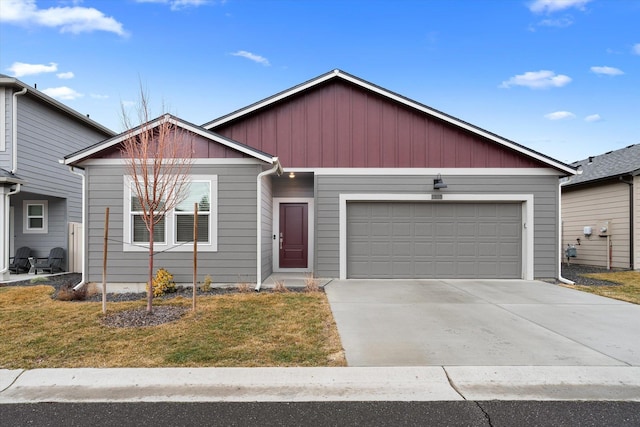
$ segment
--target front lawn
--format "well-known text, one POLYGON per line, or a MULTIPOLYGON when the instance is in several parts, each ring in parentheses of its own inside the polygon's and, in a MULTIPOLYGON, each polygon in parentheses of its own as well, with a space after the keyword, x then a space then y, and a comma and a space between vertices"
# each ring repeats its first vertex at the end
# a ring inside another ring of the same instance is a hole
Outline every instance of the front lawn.
MULTIPOLYGON (((241 293, 225 295, 198 297, 196 313, 189 311, 177 321, 157 326, 132 328, 109 327, 104 325, 101 302, 65 302, 51 299, 54 290, 51 286, 0 287, 0 368, 15 369, 78 367, 249 367, 290 366, 342 366, 346 364, 339 337, 325 294, 320 292, 308 293, 241 293)), ((108 313, 144 307, 145 301, 108 303, 108 313)), ((167 300, 156 300, 156 306, 180 305, 190 309, 192 300, 178 297, 167 300)))
POLYGON ((582 285, 565 285, 568 287, 599 295, 629 302, 636 304, 640 304, 640 271, 617 271, 613 272, 590 274, 583 274, 584 277, 612 282, 616 283, 616 285, 606 286, 582 285))

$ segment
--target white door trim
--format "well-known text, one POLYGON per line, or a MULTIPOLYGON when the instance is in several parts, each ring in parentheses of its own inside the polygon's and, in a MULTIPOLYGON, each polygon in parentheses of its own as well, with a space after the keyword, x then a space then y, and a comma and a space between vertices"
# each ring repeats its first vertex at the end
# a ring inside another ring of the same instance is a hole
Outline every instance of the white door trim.
POLYGON ((313 272, 314 248, 314 198, 301 198, 273 197, 273 210, 272 214, 273 222, 272 226, 273 234, 276 238, 272 240, 272 268, 273 272, 313 272), (299 268, 279 268, 279 241, 278 237, 280 232, 279 227, 279 212, 281 203, 307 203, 308 207, 308 255, 307 268, 303 269, 299 268))
POLYGON ((443 194, 441 199, 433 199, 431 194, 364 194, 339 194, 339 268, 340 280, 347 280, 347 202, 352 201, 426 201, 435 203, 442 202, 522 202, 522 280, 533 280, 534 262, 534 194, 443 194))

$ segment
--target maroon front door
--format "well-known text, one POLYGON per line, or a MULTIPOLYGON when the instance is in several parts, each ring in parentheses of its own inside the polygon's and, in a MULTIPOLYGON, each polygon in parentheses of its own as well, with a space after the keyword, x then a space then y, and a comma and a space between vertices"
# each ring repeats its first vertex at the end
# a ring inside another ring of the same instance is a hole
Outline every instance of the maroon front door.
POLYGON ((307 268, 308 264, 308 207, 307 203, 280 203, 279 246, 279 268, 307 268))

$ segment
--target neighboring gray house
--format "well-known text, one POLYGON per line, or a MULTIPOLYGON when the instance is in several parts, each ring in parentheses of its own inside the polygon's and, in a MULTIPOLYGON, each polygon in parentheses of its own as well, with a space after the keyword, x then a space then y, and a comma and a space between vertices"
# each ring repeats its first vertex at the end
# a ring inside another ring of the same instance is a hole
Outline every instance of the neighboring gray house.
POLYGON ((562 241, 565 248, 569 245, 575 246, 577 256, 568 260, 572 263, 609 268, 640 269, 640 143, 575 162, 571 165, 579 168, 581 173, 563 181, 561 188, 562 194, 562 241))
MULTIPOLYGON (((199 200, 206 196, 211 203, 206 219, 207 237, 198 250, 199 275, 211 274, 215 282, 230 283, 241 281, 261 283, 274 272, 306 272, 325 278, 553 278, 559 277, 559 178, 576 173, 573 167, 337 69, 199 127, 171 116, 156 120, 169 120, 192 133, 195 141, 194 182, 198 182, 193 198, 199 200)), ((87 258, 85 280, 100 281, 102 272, 102 233, 105 206, 111 206, 108 282, 145 283, 145 235, 135 230, 136 213, 118 148, 124 134, 67 156, 64 163, 85 170, 87 258)), ((191 282, 191 250, 180 235, 179 224, 190 211, 172 212, 166 219, 154 265, 170 269, 177 282, 191 282)))
MULTIPOLYGON (((8 261, 18 247, 31 247, 33 257, 47 257, 52 248, 61 247, 68 253, 69 224, 82 222, 81 177, 69 172, 69 167, 59 162, 65 154, 113 135, 112 131, 35 89, 14 78, 0 75, 0 222, 0 281, 9 279, 8 261)), ((65 260, 65 269, 68 264, 68 254, 65 260)), ((80 270, 80 264, 74 268, 80 270)))

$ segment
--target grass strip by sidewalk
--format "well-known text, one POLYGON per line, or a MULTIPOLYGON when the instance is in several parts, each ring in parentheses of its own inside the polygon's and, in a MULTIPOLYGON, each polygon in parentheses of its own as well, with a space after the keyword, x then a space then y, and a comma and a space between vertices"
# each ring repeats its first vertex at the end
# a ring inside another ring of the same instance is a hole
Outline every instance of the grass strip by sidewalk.
MULTIPOLYGON (((190 311, 177 321, 158 326, 137 328, 113 328, 102 325, 101 303, 88 302, 67 302, 50 299, 54 289, 49 286, 0 288, 0 368, 17 369, 79 367, 219 367, 294 366, 342 366, 346 365, 337 329, 324 293, 247 293, 198 298, 198 310, 194 313, 190 311)), ((108 312, 144 307, 145 301, 108 303, 108 312)), ((156 305, 180 305, 189 308, 192 300, 179 297, 170 300, 156 301, 156 305)))
POLYGON ((617 285, 607 286, 568 285, 565 286, 575 289, 607 297, 629 302, 636 304, 640 304, 640 271, 616 271, 614 272, 600 273, 584 274, 585 277, 617 283, 617 285))

